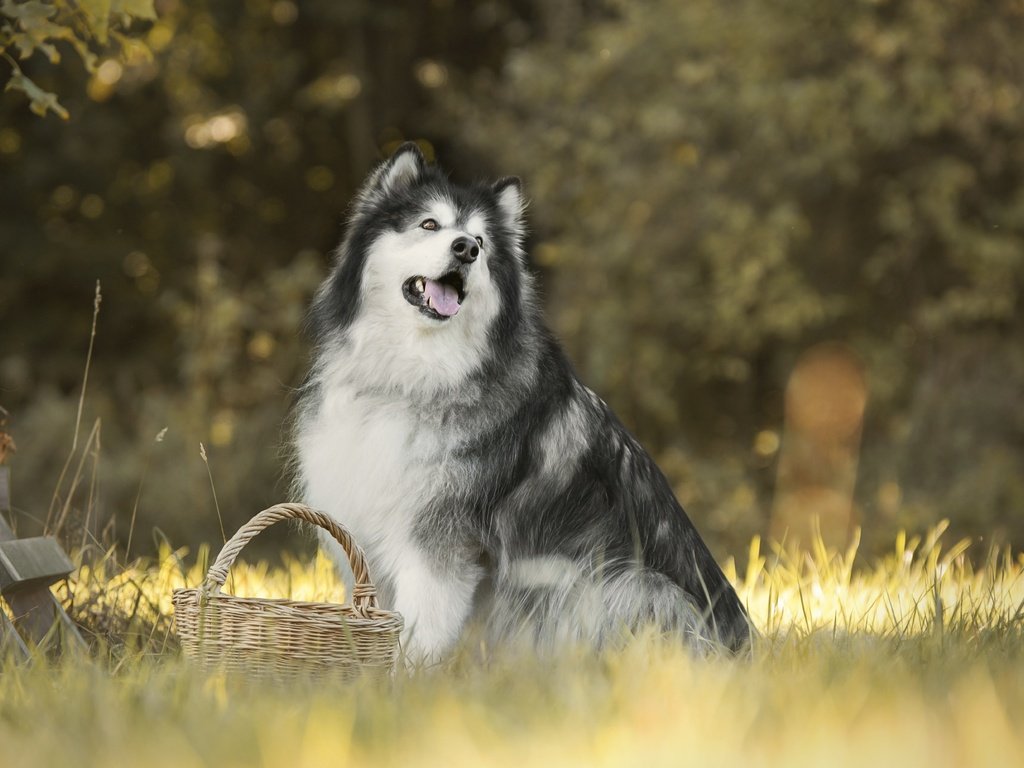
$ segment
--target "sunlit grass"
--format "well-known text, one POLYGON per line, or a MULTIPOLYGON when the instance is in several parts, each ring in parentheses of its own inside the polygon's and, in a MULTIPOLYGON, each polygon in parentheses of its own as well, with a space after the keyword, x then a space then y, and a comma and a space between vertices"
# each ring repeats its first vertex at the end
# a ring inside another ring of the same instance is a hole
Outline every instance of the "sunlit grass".
MULTIPOLYGON (((652 635, 641 636, 624 649, 599 655, 578 653, 555 659, 494 656, 482 664, 476 649, 443 668, 399 674, 391 685, 360 683, 345 688, 311 681, 285 689, 250 686, 241 681, 198 677, 177 657, 168 619, 172 588, 199 584, 209 557, 202 551, 195 560, 165 547, 158 559, 115 574, 110 562, 81 570, 65 595, 78 618, 95 631, 93 656, 28 667, 8 660, 0 677, 0 765, 331 765, 379 763, 395 765, 859 765, 1024 765, 1024 560, 999 551, 972 566, 964 542, 942 547, 941 528, 920 539, 900 537, 888 557, 861 564, 854 551, 828 552, 822 545, 800 555, 752 544, 747 570, 732 576, 762 635, 750 659, 696 658, 652 635)), ((327 561, 308 565, 293 559, 280 568, 241 563, 232 571, 234 593, 335 601, 343 596, 327 561)))

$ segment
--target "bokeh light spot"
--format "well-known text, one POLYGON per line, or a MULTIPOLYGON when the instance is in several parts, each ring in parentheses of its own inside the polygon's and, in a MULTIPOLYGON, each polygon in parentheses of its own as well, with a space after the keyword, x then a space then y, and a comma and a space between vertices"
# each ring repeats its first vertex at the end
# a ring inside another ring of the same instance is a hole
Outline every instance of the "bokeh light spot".
POLYGON ((318 165, 310 168, 306 171, 305 178, 306 183, 309 188, 315 191, 320 192, 326 191, 332 187, 335 179, 334 174, 329 168, 323 165, 318 165))
POLYGON ((150 270, 152 266, 147 254, 141 251, 132 251, 125 256, 123 263, 123 269, 126 275, 134 278, 138 278, 144 275, 150 270))
POLYGON ((298 16, 298 9, 295 3, 290 0, 278 0, 271 5, 271 17, 277 25, 286 26, 295 22, 298 16))
POLYGON ((75 204, 76 198, 76 192, 70 185, 60 185, 54 189, 51 195, 51 200, 53 204, 58 210, 65 211, 69 210, 75 204))
POLYGON ((247 346, 247 350, 250 357, 255 360, 265 360, 269 358, 275 349, 276 343, 273 337, 268 333, 264 331, 258 331, 250 340, 247 346))
POLYGON ((762 430, 756 435, 754 443, 754 451, 760 456, 765 457, 769 457, 775 454, 778 450, 780 446, 780 438, 778 432, 771 430, 762 430))
POLYGON ((98 67, 95 77, 103 84, 109 86, 115 85, 121 78, 123 74, 123 67, 121 63, 114 59, 107 59, 98 67))
POLYGON ((234 435, 234 416, 232 412, 228 410, 220 410, 214 417, 210 429, 210 442, 216 446, 224 446, 228 445, 232 442, 234 435))
POLYGON ((17 153, 21 146, 21 138, 17 131, 12 128, 4 128, 0 130, 0 154, 13 154, 17 153))
POLYGON ((425 59, 416 63, 414 70, 414 74, 418 82, 425 87, 433 89, 441 87, 447 82, 448 76, 447 68, 443 64, 431 59, 425 59))
POLYGON ((105 208, 105 204, 102 198, 95 194, 88 194, 82 200, 80 207, 80 211, 83 216, 90 219, 97 219, 102 215, 105 208))

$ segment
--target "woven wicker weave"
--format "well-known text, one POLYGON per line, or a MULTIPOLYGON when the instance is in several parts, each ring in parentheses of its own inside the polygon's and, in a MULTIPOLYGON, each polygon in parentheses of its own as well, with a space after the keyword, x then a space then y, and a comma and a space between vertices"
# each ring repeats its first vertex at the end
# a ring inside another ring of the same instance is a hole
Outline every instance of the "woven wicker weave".
POLYGON ((185 654, 206 670, 220 669, 268 679, 287 679, 300 675, 329 673, 349 678, 361 673, 386 674, 393 668, 398 652, 398 639, 404 623, 400 614, 380 609, 363 554, 346 530, 329 516, 300 504, 278 504, 257 514, 226 543, 199 589, 175 589, 173 596, 176 629, 185 654), (351 563, 355 584, 350 604, 343 605, 275 599, 244 598, 221 594, 229 569, 242 548, 261 531, 276 522, 288 519, 304 520, 324 528, 341 544, 351 563))

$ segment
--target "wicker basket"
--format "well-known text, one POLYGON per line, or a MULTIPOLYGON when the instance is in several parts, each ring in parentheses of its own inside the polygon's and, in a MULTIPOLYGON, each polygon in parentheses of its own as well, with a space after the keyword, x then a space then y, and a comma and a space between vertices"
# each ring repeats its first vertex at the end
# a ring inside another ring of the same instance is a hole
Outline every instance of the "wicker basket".
POLYGON ((176 629, 186 655, 205 669, 243 673, 263 679, 288 679, 307 674, 335 674, 347 679, 362 673, 386 675, 395 665, 403 622, 402 615, 379 608, 363 553, 345 529, 327 515, 300 504, 278 504, 257 514, 226 543, 199 589, 176 589, 173 594, 176 629), (355 584, 349 605, 236 597, 220 593, 229 570, 241 549, 260 532, 276 522, 288 519, 304 520, 326 529, 340 544, 349 557, 355 584))

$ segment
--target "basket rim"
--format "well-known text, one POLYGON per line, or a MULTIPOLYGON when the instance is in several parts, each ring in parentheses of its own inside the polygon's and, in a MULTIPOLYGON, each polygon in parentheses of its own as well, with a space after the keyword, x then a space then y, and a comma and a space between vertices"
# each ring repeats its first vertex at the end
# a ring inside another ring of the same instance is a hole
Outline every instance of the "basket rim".
POLYGON ((243 548, 258 534, 275 523, 291 519, 305 521, 326 530, 341 546, 349 561, 355 581, 351 595, 346 595, 352 605, 361 608, 371 607, 378 608, 376 588, 371 577, 364 553, 347 528, 328 514, 299 502, 282 502, 267 508, 256 514, 227 540, 207 572, 200 589, 209 596, 219 595, 227 580, 228 572, 243 548))

